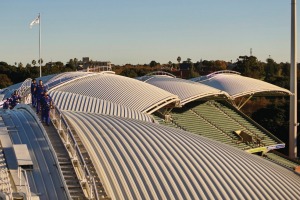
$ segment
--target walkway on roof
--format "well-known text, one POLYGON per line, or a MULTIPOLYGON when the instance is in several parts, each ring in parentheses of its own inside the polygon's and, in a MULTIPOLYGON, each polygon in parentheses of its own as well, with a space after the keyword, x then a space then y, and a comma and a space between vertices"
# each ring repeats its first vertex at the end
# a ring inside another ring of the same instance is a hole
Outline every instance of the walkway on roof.
MULTIPOLYGON (((41 199, 69 199, 64 188, 63 179, 57 168, 57 164, 55 160, 56 155, 51 151, 50 145, 44 134, 43 129, 37 121, 34 114, 25 109, 18 109, 14 108, 16 109, 10 110, 0 111, 0 115, 1 115, 9 132, 10 137, 13 144, 26 144, 28 148, 33 164, 33 170, 24 170, 27 175, 31 193, 32 193, 32 197, 37 196, 41 199)), ((17 171, 18 164, 10 157, 10 164, 9 166, 10 170, 17 171)), ((18 181, 14 183, 18 186, 18 181)), ((23 181, 24 185, 24 178, 23 181)))

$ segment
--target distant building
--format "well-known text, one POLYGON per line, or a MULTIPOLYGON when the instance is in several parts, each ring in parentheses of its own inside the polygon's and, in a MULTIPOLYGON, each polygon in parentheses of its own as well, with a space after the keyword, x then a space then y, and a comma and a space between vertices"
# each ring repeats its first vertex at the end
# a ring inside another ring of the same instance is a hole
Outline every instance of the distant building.
POLYGON ((100 68, 106 67, 111 69, 111 62, 109 61, 94 61, 89 59, 89 57, 84 57, 83 56, 82 61, 78 61, 77 65, 83 68, 83 69, 92 68, 97 68, 102 67, 100 68))

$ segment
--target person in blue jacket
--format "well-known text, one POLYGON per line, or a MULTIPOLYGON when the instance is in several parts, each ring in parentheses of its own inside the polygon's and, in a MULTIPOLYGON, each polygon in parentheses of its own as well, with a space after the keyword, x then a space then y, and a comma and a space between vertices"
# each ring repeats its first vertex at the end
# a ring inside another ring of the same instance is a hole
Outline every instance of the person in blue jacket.
POLYGON ((3 105, 3 109, 9 109, 10 107, 10 103, 11 99, 9 98, 7 98, 3 105))
POLYGON ((32 79, 31 88, 31 92, 32 102, 32 106, 35 107, 36 105, 36 92, 37 86, 36 79, 32 79))
POLYGON ((21 96, 19 95, 18 94, 17 90, 15 90, 10 99, 10 105, 12 110, 17 104, 21 102, 21 96))
POLYGON ((45 86, 43 84, 42 80, 39 80, 39 83, 36 88, 36 113, 38 114, 41 110, 41 100, 44 95, 45 86))
POLYGON ((44 92, 44 97, 42 99, 42 120, 44 123, 45 121, 48 126, 50 125, 50 109, 53 108, 53 103, 52 98, 48 95, 48 91, 46 89, 44 92))

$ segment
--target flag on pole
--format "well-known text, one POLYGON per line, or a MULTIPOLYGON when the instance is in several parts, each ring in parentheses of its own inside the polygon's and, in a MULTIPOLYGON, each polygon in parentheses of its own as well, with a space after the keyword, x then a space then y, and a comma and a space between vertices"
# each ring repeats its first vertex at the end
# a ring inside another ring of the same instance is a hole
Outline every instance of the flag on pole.
POLYGON ((33 25, 41 23, 40 22, 40 16, 39 16, 33 20, 30 24, 30 28, 32 28, 33 25))

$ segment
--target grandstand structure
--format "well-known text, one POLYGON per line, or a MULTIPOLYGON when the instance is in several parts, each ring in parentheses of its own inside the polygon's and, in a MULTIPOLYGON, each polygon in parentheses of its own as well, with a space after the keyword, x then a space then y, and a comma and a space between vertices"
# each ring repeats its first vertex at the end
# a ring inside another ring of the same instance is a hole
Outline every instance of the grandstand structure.
POLYGON ((234 103, 236 99, 244 97, 245 101, 255 95, 291 95, 288 90, 257 80, 253 80, 231 71, 224 71, 190 80, 179 79, 165 72, 156 72, 134 79, 117 75, 110 71, 96 72, 69 72, 40 78, 47 86, 56 108, 51 110, 51 125, 46 127, 31 105, 30 78, 24 82, 1 90, 0 95, 4 99, 17 89, 22 96, 24 101, 11 110, 0 110, 0 198, 5 199, 156 199, 294 199, 300 199, 300 176, 298 171, 299 161, 289 159, 274 150, 285 148, 285 144, 239 110, 245 102, 238 104, 234 103))

